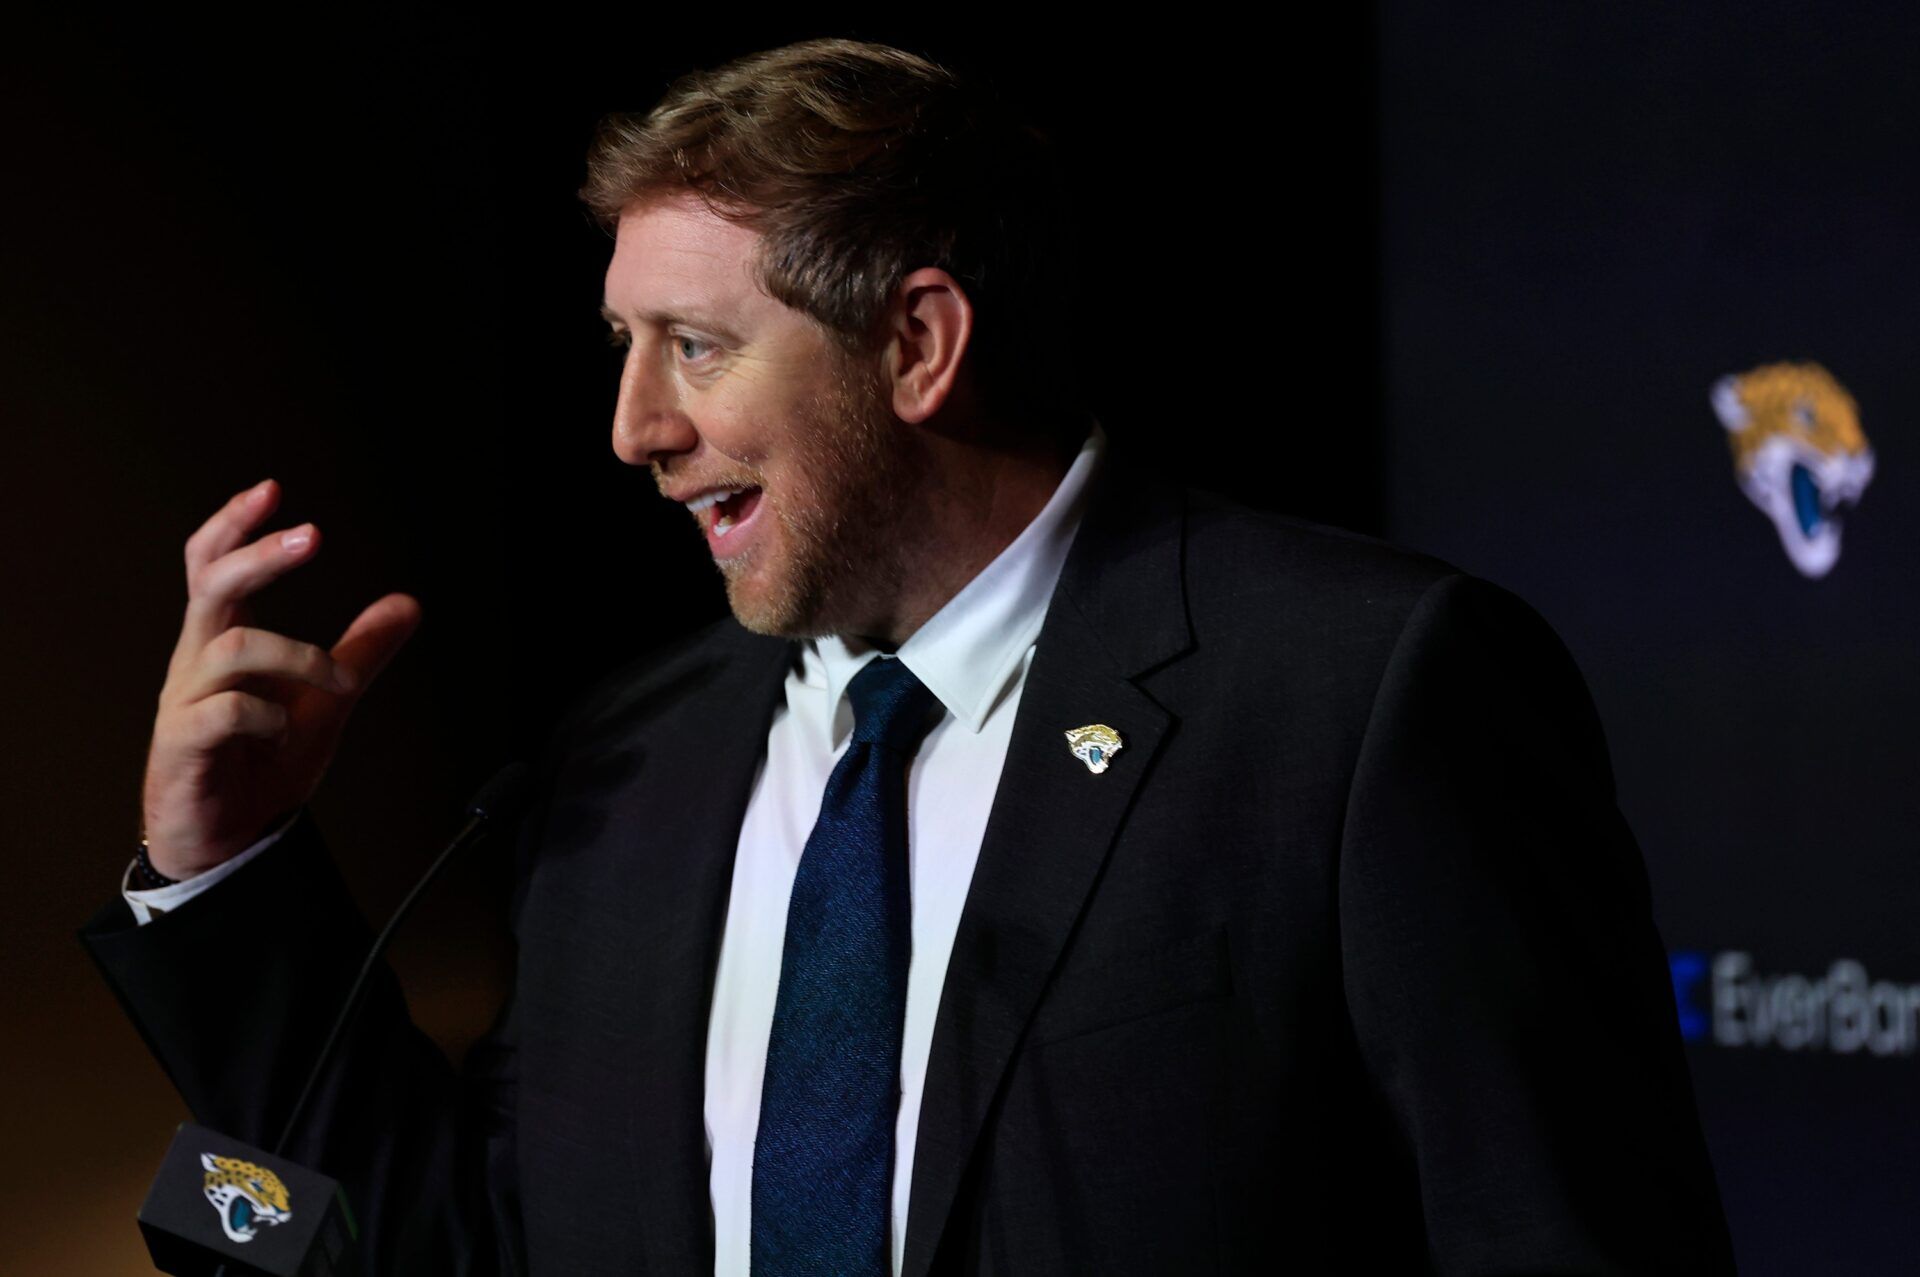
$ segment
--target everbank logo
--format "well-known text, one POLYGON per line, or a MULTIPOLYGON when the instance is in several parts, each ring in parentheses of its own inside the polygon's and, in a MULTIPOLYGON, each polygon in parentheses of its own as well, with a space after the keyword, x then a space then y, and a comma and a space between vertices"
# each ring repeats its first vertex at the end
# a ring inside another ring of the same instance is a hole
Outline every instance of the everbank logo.
POLYGON ((1836 959, 1822 976, 1761 973, 1748 953, 1680 951, 1670 955, 1670 968, 1683 1039, 1729 1048, 1827 1052, 1888 1057, 1912 1056, 1920 1049, 1920 985, 1870 979, 1863 964, 1853 959, 1836 959))

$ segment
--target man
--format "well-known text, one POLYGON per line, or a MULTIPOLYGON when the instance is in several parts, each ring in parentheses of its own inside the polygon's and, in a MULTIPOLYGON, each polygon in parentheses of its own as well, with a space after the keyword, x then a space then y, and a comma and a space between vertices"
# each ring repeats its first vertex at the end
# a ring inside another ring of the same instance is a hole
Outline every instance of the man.
MULTIPOLYGON (((1697 1124, 1638 851, 1616 808, 1601 727, 1566 649, 1524 602, 1427 556, 1162 485, 1105 438, 1027 337, 1063 315, 1059 217, 1036 141, 938 66, 881 46, 822 40, 756 55, 680 83, 648 117, 603 128, 584 194, 616 231, 604 313, 626 350, 613 447, 695 514, 736 617, 609 677, 555 729, 519 843, 514 996, 456 1084, 384 973, 291 1154, 346 1184, 374 1272, 581 1273, 1385 1271, 1728 1272, 1729 1243, 1697 1124)), ((313 552, 247 536, 271 513, 273 487, 238 496, 189 542, 189 615, 156 721, 140 876, 82 935, 201 1121, 264 1142, 282 1119, 367 939, 304 804, 347 713, 419 618, 410 598, 377 601, 329 653, 245 627, 244 598, 313 552), (246 953, 240 987, 205 985, 210 958, 246 953)))

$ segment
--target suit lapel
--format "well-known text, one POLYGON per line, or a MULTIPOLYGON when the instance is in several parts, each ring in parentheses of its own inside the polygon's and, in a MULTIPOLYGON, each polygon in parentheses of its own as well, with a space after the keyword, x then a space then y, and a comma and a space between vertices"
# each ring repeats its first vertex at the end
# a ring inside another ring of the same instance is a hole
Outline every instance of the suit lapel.
MULTIPOLYGON (((1182 523, 1179 495, 1117 467, 1110 456, 1054 594, 1026 680, 1003 772, 954 944, 937 1017, 918 1127, 903 1277, 925 1277, 989 1106, 1132 801, 1173 721, 1133 680, 1190 647, 1181 567, 1182 523), (1125 746, 1104 774, 1094 775, 1066 747, 1065 729, 1099 721, 1118 729, 1125 746)), ((694 687, 648 731, 650 760, 614 799, 613 836, 622 838, 631 961, 628 1056, 620 1075, 631 1080, 625 1113, 644 1251, 650 1271, 711 1272, 714 1250, 704 1131, 705 1043, 718 953, 740 827, 793 650, 790 644, 737 631, 717 643, 714 660, 684 676, 694 687)))
POLYGON ((1137 792, 1173 720, 1134 680, 1191 646, 1181 569, 1183 529, 1180 496, 1126 471, 1103 474, 1053 597, 1027 676, 1000 781, 950 959, 936 1020, 918 1125, 902 1277, 923 1277, 928 1272, 993 1097, 1137 792), (1104 774, 1094 774, 1067 748, 1066 729, 1102 722, 1120 731, 1124 745, 1104 774))
POLYGON ((627 1119, 643 1245, 650 1272, 712 1272, 714 1248, 704 1129, 704 1055, 714 979, 739 830, 791 658, 791 644, 735 631, 716 665, 686 676, 697 688, 650 730, 651 758, 621 796, 616 829, 623 863, 631 957, 630 1057, 621 1075, 629 1080, 627 1119))

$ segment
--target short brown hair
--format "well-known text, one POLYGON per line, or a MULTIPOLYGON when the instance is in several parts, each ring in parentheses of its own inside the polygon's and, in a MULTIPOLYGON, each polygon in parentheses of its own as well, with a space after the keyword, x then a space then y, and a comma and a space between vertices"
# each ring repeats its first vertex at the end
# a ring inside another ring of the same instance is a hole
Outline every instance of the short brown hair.
POLYGON ((870 351, 896 284, 915 268, 939 266, 958 280, 976 309, 970 356, 980 393, 994 415, 1014 424, 1062 429, 1081 403, 1071 357, 1059 350, 1068 236, 1065 191, 1046 135, 1018 120, 993 94, 925 58, 880 44, 824 38, 751 54, 677 79, 650 112, 610 115, 601 121, 587 159, 587 181, 578 194, 609 231, 632 203, 684 191, 697 192, 714 212, 762 234, 756 270, 767 295, 817 320, 850 355, 870 351))

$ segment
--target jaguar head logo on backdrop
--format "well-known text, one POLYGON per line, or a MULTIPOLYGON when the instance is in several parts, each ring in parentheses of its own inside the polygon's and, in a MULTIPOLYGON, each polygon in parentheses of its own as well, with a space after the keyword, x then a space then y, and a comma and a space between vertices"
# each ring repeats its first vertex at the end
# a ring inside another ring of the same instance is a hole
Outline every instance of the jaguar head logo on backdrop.
POLYGON ((1841 515, 1859 502, 1874 472, 1874 455, 1860 427, 1856 400, 1831 374, 1817 363, 1780 362, 1718 379, 1711 392, 1712 406, 1729 435, 1737 482, 1750 501, 1773 521, 1789 559, 1805 577, 1820 578, 1833 568, 1841 549, 1841 515))

